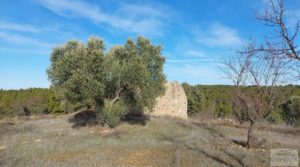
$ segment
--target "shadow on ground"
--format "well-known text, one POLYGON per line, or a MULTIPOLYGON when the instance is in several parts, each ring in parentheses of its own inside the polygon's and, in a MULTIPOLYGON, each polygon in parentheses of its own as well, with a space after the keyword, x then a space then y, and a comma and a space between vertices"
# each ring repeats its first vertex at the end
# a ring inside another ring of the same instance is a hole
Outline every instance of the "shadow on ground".
POLYGON ((226 136, 217 130, 213 128, 208 126, 207 124, 203 123, 194 123, 194 124, 199 126, 203 128, 204 129, 208 130, 211 134, 212 135, 216 137, 219 137, 232 142, 237 145, 247 148, 247 146, 246 141, 238 140, 234 140, 226 138, 226 136))
MULTIPOLYGON (((208 151, 208 149, 201 146, 201 144, 196 144, 196 142, 188 141, 189 142, 184 141, 176 140, 176 138, 165 136, 167 135, 161 134, 164 139, 171 142, 177 146, 182 146, 188 149, 196 152, 200 155, 202 155, 215 161, 223 165, 230 167, 241 166, 245 167, 247 166, 243 161, 242 159, 231 153, 225 148, 227 147, 219 148, 214 148, 216 149, 223 154, 222 156, 218 156, 213 154, 208 151)), ((223 134, 216 130, 210 127, 205 124, 197 124, 193 123, 203 129, 207 130, 213 136, 222 138, 226 140, 232 141, 232 140, 227 139, 223 134)), ((234 141, 232 142, 236 144, 241 144, 239 143, 235 143, 234 141)), ((189 125, 183 124, 184 126, 188 126, 189 125)), ((199 143, 200 139, 196 141, 199 143)))
POLYGON ((122 119, 123 122, 126 122, 130 124, 145 125, 146 125, 147 121, 150 120, 149 116, 144 114, 145 113, 139 112, 129 112, 129 113, 125 115, 122 119))
MULTIPOLYGON (((78 128, 88 126, 93 126, 97 124, 97 119, 96 113, 92 110, 87 110, 76 113, 73 117, 72 116, 69 120, 69 122, 73 124, 72 127, 73 128, 78 128)), ((146 122, 151 119, 148 118, 150 117, 146 115, 141 112, 131 112, 127 114, 121 119, 122 122, 126 122, 130 124, 146 125, 146 122)))
POLYGON ((246 141, 236 140, 232 140, 233 142, 234 143, 243 147, 247 148, 247 144, 246 141))
POLYGON ((96 124, 96 113, 94 111, 90 110, 84 110, 86 111, 82 111, 77 113, 72 117, 69 120, 69 122, 73 124, 72 127, 73 128, 78 128, 88 126, 92 126, 96 124))

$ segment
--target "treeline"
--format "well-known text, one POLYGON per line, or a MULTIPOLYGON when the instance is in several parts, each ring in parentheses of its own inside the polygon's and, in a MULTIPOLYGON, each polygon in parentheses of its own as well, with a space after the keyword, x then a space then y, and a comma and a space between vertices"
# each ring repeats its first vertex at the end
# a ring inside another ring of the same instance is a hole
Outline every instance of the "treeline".
MULTIPOLYGON (((33 89, 10 90, 0 90, 0 118, 10 116, 34 115, 39 114, 51 114, 68 113, 87 105, 88 104, 71 104, 61 100, 56 97, 55 93, 52 89, 32 88, 33 89)), ((186 83, 181 84, 185 90, 188 100, 188 113, 190 117, 199 116, 204 119, 209 118, 236 118, 235 113, 232 112, 232 95, 234 88, 233 86, 219 85, 197 85, 193 86, 186 83)), ((300 86, 288 85, 290 86, 283 86, 279 88, 281 93, 275 104, 276 106, 269 116, 265 120, 272 123, 280 123, 285 122, 290 125, 300 125, 300 86)))
POLYGON ((0 90, 0 118, 5 117, 21 116, 25 116, 41 114, 50 114, 63 113, 67 112, 72 111, 82 106, 81 104, 69 104, 58 99, 52 89, 36 88, 30 88, 32 89, 10 90, 0 90))
MULTIPOLYGON (((196 85, 194 86, 187 83, 183 83, 182 85, 185 90, 188 100, 188 113, 190 117, 196 116, 210 118, 238 118, 241 122, 247 119, 247 115, 237 115, 233 112, 232 107, 233 102, 232 97, 234 90, 234 86, 224 85, 196 85)), ((274 107, 269 116, 264 120, 273 123, 280 123, 285 122, 290 125, 300 125, 300 86, 289 85, 287 86, 282 86, 278 87, 280 94, 274 103, 274 107)), ((246 87, 250 91, 255 90, 251 87, 246 87)))

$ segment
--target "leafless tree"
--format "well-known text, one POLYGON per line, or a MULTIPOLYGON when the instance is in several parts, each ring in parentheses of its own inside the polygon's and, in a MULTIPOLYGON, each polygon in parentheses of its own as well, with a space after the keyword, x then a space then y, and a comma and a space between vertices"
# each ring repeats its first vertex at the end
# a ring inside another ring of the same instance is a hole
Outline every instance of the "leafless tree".
POLYGON ((265 35, 264 41, 261 45, 257 45, 253 42, 251 42, 234 57, 224 62, 225 67, 224 69, 226 77, 232 81, 235 87, 232 100, 233 100, 233 111, 240 121, 241 118, 246 119, 250 121, 250 125, 248 131, 247 146, 250 148, 255 146, 257 141, 254 132, 258 123, 271 113, 274 107, 274 103, 278 97, 278 85, 281 85, 289 77, 296 73, 297 76, 292 78, 299 81, 300 77, 300 50, 297 44, 299 42, 298 35, 300 28, 300 22, 293 23, 289 23, 286 17, 286 11, 284 5, 284 0, 269 0, 264 10, 256 14, 256 18, 265 25, 271 28, 271 31, 265 35))
POLYGON ((283 66, 284 66, 284 63, 280 61, 276 61, 275 57, 268 54, 272 54, 272 52, 252 52, 252 50, 256 48, 254 43, 249 43, 244 49, 235 56, 225 61, 224 62, 224 70, 226 78, 232 81, 235 87, 233 94, 233 112, 237 115, 246 115, 250 125, 248 129, 247 144, 248 148, 255 147, 257 143, 257 139, 254 133, 258 122, 262 121, 265 117, 269 115, 272 110, 274 106, 273 104, 277 97, 278 87, 283 82, 285 73, 283 66))
POLYGON ((265 37, 265 41, 260 47, 254 48, 249 51, 254 52, 269 52, 273 54, 268 54, 268 58, 272 59, 276 59, 276 61, 280 61, 284 62, 285 66, 290 69, 295 70, 295 72, 290 70, 290 74, 295 73, 298 75, 293 79, 300 80, 300 52, 299 47, 296 42, 300 42, 298 36, 300 28, 300 24, 299 19, 296 23, 289 22, 286 13, 287 13, 284 4, 284 0, 269 0, 266 5, 265 9, 261 12, 257 12, 256 18, 265 25, 271 28, 271 30, 265 37))

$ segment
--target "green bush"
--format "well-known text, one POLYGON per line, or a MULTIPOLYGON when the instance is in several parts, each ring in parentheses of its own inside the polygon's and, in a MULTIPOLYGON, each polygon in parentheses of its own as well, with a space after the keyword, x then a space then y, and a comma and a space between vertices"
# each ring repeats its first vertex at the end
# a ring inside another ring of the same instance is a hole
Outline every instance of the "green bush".
POLYGON ((231 113, 231 109, 230 105, 223 103, 218 103, 216 107, 215 114, 218 118, 224 118, 230 115, 231 113))
POLYGON ((187 83, 183 83, 182 85, 184 89, 187 96, 188 104, 188 114, 191 116, 195 115, 202 112, 210 112, 210 114, 215 116, 216 117, 225 117, 231 115, 231 105, 230 92, 233 88, 232 86, 220 85, 214 85, 210 86, 206 85, 190 85, 187 83))
POLYGON ((98 123, 102 125, 107 125, 111 127, 113 127, 117 126, 120 122, 121 119, 127 111, 127 109, 123 103, 119 101, 115 103, 111 103, 110 101, 106 101, 105 100, 104 105, 101 110, 102 111, 98 113, 97 118, 98 123))
POLYGON ((281 112, 272 111, 268 117, 265 119, 270 123, 277 124, 278 123, 282 123, 283 122, 283 118, 282 114, 279 113, 281 112))
MULTIPOLYGON (((233 104, 232 94, 235 86, 225 85, 190 85, 187 83, 183 83, 182 85, 184 89, 187 96, 188 104, 188 113, 190 117, 196 116, 200 113, 205 115, 212 115, 218 118, 230 117, 235 116, 241 123, 248 120, 248 116, 246 112, 242 112, 242 107, 237 104, 233 104), (234 112, 235 109, 238 112, 234 112)), ((271 123, 280 123, 286 121, 288 124, 297 126, 300 122, 299 114, 300 112, 300 86, 289 85, 278 87, 280 94, 278 99, 274 103, 274 111, 271 112, 269 116, 267 116, 265 120, 271 123), (292 97, 288 100, 286 100, 285 97, 292 97)), ((253 91, 252 87, 247 87, 248 91, 253 91)))
POLYGON ((84 103, 78 104, 73 104, 63 105, 63 101, 57 97, 56 93, 53 89, 35 88, 29 88, 31 89, 9 90, 0 90, 0 118, 7 117, 20 116, 24 116, 44 114, 57 114, 75 110, 85 105, 84 103))
POLYGON ((283 114, 287 124, 291 126, 300 126, 300 96, 292 96, 283 106, 284 110, 283 114))
POLYGON ((10 90, 0 90, 0 117, 7 117, 19 115, 42 114, 47 113, 48 109, 47 105, 48 101, 49 89, 35 88, 30 88, 32 89, 10 90))

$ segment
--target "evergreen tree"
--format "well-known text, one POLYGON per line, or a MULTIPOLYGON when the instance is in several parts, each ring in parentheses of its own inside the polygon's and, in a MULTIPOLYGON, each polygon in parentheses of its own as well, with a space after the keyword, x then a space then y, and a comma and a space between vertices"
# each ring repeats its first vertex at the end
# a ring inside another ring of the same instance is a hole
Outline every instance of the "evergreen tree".
POLYGON ((154 106, 156 97, 160 95, 164 92, 165 75, 163 73, 163 65, 165 60, 161 55, 161 47, 152 45, 149 40, 139 36, 136 43, 129 39, 124 46, 116 46, 105 52, 104 42, 100 38, 91 37, 86 45, 77 41, 68 41, 65 45, 54 48, 51 55, 51 64, 48 70, 48 74, 53 86, 57 91, 62 99, 65 99, 72 103, 80 102, 84 103, 92 100, 98 113, 100 122, 112 126, 116 126, 115 120, 110 124, 109 120, 104 120, 104 115, 112 114, 119 120, 131 107, 138 108, 142 111, 146 109, 151 110, 154 106))

